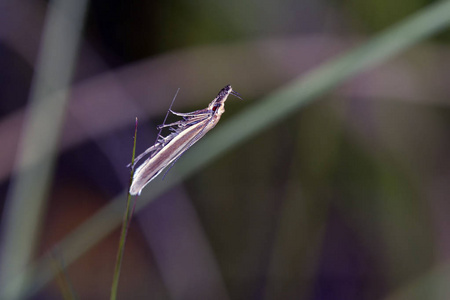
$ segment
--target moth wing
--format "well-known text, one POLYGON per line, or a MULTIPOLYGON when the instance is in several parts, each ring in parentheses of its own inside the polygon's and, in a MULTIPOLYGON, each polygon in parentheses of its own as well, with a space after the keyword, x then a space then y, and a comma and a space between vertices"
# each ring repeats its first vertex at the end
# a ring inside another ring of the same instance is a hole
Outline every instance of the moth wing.
POLYGON ((190 142, 185 146, 183 148, 180 153, 177 156, 170 164, 170 165, 165 172, 163 176, 163 179, 166 175, 174 165, 187 150, 191 147, 208 132, 211 128, 209 130, 205 131, 205 130, 210 123, 213 119, 215 112, 213 114, 209 113, 209 119, 204 126, 200 132, 192 138, 192 141, 190 142))

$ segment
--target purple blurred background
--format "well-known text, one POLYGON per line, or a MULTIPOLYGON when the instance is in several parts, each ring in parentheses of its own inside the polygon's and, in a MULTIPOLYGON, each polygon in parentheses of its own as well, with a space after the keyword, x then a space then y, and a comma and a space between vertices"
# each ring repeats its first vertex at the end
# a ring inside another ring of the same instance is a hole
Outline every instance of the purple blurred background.
MULTIPOLYGON (((134 216, 127 242, 119 290, 119 299, 412 299, 401 293, 423 277, 444 267, 450 252, 449 225, 450 164, 449 121, 449 53, 447 32, 414 47, 396 58, 350 80, 298 112, 234 149, 146 207, 134 216)), ((223 122, 262 97, 330 59, 362 43, 378 32, 425 6, 427 1, 280 1, 276 2, 224 1, 97 1, 89 1, 58 142, 58 151, 48 192, 48 203, 42 217, 42 229, 38 237, 38 257, 127 188, 135 118, 139 118, 137 154, 151 145, 177 87, 181 91, 172 109, 183 112, 204 108, 224 85, 230 84, 247 102, 229 101, 223 122)), ((2 1, 0 5, 0 197, 4 224, 6 205, 20 151, 20 142, 29 111, 30 98, 42 44, 42 33, 51 1, 2 1)), ((119 236, 118 229, 67 268, 67 274, 80 299, 104 299, 109 295, 119 236)), ((61 299, 61 291, 53 282, 34 295, 33 299, 61 299)), ((412 292, 417 299, 430 299, 421 294, 412 292)), ((446 299, 446 290, 435 299, 446 299)), ((175 166, 167 175, 177 172, 175 166)))

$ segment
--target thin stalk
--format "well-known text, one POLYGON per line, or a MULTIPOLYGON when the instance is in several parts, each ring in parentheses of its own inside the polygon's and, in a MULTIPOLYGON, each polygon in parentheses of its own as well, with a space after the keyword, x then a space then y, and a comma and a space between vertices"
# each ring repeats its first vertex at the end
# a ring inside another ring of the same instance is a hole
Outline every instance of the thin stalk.
POLYGON ((63 264, 62 260, 57 258, 56 255, 52 254, 51 253, 51 257, 52 265, 54 269, 56 276, 56 280, 60 288, 63 299, 70 300, 74 300, 78 299, 70 281, 65 270, 64 264, 63 264))
MULTIPOLYGON (((123 218, 121 234, 116 261, 111 291, 110 299, 113 300, 117 299, 117 293, 119 280, 120 276, 121 266, 123 258, 125 248, 125 244, 128 230, 135 207, 136 203, 136 199, 131 210, 130 211, 131 201, 131 196, 128 192, 126 208, 123 218)), ((134 142, 133 146, 132 155, 131 165, 134 165, 135 154, 137 133, 137 129, 138 119, 136 118, 134 138, 134 142)), ((128 188, 130 188, 133 178, 134 172, 134 168, 132 168, 128 188)))

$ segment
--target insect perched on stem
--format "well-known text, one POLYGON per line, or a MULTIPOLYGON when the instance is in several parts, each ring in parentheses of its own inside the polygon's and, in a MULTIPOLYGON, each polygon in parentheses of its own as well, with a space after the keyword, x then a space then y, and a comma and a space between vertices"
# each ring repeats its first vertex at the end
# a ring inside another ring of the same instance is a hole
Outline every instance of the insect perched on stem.
POLYGON ((167 114, 170 112, 175 115, 183 117, 183 119, 173 123, 167 124, 163 124, 158 127, 160 131, 154 145, 150 147, 135 159, 134 167, 137 162, 150 153, 150 157, 136 169, 129 192, 132 195, 139 195, 144 187, 158 175, 167 167, 172 165, 179 159, 181 155, 200 139, 218 123, 222 115, 225 111, 224 107, 226 99, 230 94, 242 99, 238 93, 234 91, 230 85, 226 85, 219 93, 215 99, 211 102, 207 108, 187 113, 179 113, 175 112, 170 109, 167 114), (167 126, 172 132, 164 138, 161 134, 161 130, 167 126))

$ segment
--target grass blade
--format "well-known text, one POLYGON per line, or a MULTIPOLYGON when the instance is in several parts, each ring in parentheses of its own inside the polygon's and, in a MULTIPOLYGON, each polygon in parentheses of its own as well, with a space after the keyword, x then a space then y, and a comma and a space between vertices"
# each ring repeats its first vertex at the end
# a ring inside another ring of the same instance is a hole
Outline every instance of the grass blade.
POLYGON ((18 299, 18 293, 26 287, 28 278, 21 275, 33 257, 40 234, 42 220, 46 210, 48 188, 51 182, 56 155, 59 135, 63 123, 65 108, 68 97, 68 87, 71 80, 87 4, 86 0, 80 1, 60 0, 51 2, 48 6, 46 23, 43 32, 42 44, 32 85, 23 136, 20 145, 18 161, 15 167, 15 175, 9 189, 2 220, 2 230, 0 254, 0 299, 18 299))
MULTIPOLYGON (((116 262, 115 266, 110 298, 111 300, 115 300, 117 297, 117 292, 120 275, 121 266, 125 247, 126 238, 132 215, 134 210, 134 205, 132 210, 130 212, 131 202, 131 194, 128 192, 126 208, 123 219, 122 227, 119 245, 116 262)), ((134 141, 132 155, 131 165, 134 165, 135 153, 136 148, 137 130, 137 117, 136 119, 135 128, 134 141)), ((131 186, 133 178, 134 172, 134 168, 133 168, 130 176, 129 187, 131 186)), ((134 198, 137 199, 137 197, 134 198)))

